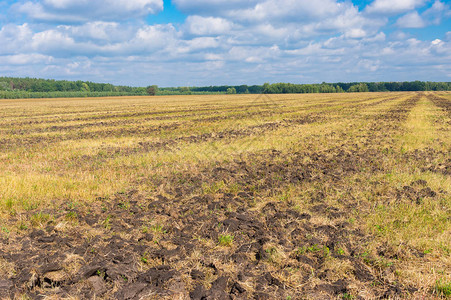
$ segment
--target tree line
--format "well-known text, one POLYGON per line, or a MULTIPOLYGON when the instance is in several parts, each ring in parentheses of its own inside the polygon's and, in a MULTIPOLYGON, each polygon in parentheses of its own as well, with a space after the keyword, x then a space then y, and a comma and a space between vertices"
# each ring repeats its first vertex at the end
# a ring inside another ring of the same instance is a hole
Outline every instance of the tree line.
POLYGON ((183 94, 206 93, 235 94, 273 94, 296 93, 333 93, 356 92, 386 92, 409 91, 451 91, 451 82, 436 82, 415 81, 411 82, 366 82, 336 83, 306 84, 278 83, 271 84, 267 83, 260 85, 254 85, 250 86, 246 85, 232 86, 227 85, 219 86, 197 87, 159 88, 160 93, 169 94, 183 94))
POLYGON ((368 82, 334 83, 308 84, 276 83, 272 84, 266 83, 262 85, 244 85, 232 86, 228 85, 201 87, 170 87, 160 88, 155 85, 151 85, 144 87, 118 86, 106 83, 95 83, 88 81, 74 81, 28 78, 0 77, 0 98, 45 98, 68 97, 94 97, 117 96, 150 95, 180 95, 203 94, 257 94, 310 93, 333 93, 356 92, 385 92, 408 91, 451 91, 451 82, 427 82, 423 81, 403 82, 368 82))
POLYGON ((88 81, 78 81, 56 80, 48 79, 26 78, 4 77, 0 77, 0 90, 7 91, 19 91, 36 92, 117 92, 128 93, 145 94, 147 90, 143 87, 117 86, 106 83, 96 83, 88 81))

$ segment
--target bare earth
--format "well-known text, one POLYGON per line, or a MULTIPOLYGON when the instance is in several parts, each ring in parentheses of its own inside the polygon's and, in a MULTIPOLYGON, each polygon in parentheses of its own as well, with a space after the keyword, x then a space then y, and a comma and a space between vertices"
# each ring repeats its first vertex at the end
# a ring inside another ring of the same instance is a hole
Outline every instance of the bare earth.
POLYGON ((0 101, 0 299, 348 299, 435 299, 451 297, 451 93, 368 93, 346 94, 191 96, 0 101))

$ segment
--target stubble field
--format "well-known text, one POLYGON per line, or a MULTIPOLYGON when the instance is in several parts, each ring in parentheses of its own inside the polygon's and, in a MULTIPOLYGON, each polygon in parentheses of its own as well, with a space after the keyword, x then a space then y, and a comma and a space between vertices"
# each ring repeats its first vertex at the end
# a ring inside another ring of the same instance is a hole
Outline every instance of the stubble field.
POLYGON ((237 299, 437 299, 451 297, 451 93, 359 93, 349 94, 191 96, 0 101, 0 299, 237 299))

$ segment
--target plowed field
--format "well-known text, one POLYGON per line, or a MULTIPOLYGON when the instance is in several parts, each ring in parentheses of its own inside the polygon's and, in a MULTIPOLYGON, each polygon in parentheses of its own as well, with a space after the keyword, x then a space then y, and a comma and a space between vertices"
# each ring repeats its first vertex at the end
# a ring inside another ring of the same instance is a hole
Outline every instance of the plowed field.
POLYGON ((435 299, 451 297, 451 93, 385 93, 274 95, 193 96, 0 101, 0 299, 393 299, 435 299))

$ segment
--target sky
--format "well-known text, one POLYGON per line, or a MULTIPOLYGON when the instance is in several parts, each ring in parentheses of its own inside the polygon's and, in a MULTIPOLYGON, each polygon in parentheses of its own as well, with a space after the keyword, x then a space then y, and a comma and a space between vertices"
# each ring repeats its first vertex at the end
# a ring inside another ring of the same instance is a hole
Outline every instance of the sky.
POLYGON ((98 0, 28 0, 0 1, 0 76, 27 77, 72 80, 84 80, 134 86, 158 85, 163 87, 174 86, 247 85, 279 82, 306 83, 369 81, 451 81, 451 1, 439 0, 355 0, 351 1, 317 0, 98 0))

